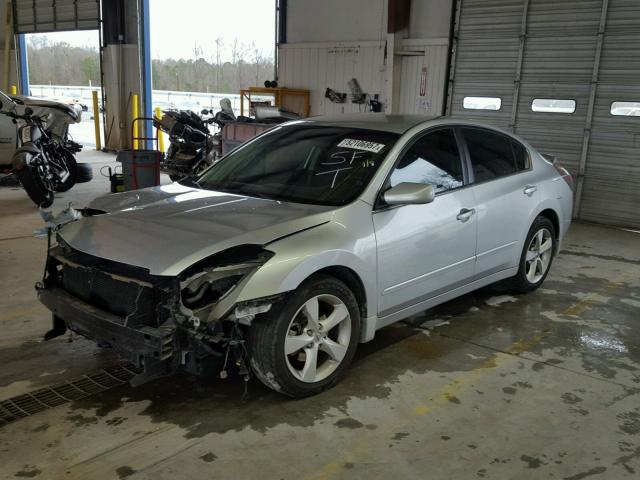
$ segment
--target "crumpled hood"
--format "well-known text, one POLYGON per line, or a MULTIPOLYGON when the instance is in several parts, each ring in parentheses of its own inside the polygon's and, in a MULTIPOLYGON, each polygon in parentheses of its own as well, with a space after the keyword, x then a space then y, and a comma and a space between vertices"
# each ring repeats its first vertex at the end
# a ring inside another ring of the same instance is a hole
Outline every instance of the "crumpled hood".
POLYGON ((336 207, 289 203, 197 189, 175 183, 169 185, 110 195, 96 199, 88 207, 109 213, 84 218, 64 225, 59 232, 63 240, 73 248, 91 255, 145 268, 155 275, 176 275, 194 263, 220 251, 242 244, 265 244, 279 238, 329 221, 336 207))

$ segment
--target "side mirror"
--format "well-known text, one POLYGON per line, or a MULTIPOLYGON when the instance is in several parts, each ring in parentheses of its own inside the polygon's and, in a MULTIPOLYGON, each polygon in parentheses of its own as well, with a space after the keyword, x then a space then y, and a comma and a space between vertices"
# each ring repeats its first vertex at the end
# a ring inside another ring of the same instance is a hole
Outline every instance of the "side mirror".
POLYGON ((391 205, 427 204, 433 202, 435 197, 435 192, 432 184, 411 183, 405 182, 406 183, 401 183, 383 193, 383 198, 386 204, 391 205))
POLYGON ((201 112, 202 115, 206 115, 209 114, 209 110, 205 109, 204 108, 201 112))
POLYGON ((33 109, 29 107, 26 107, 24 113, 25 115, 29 116, 33 114, 33 109))

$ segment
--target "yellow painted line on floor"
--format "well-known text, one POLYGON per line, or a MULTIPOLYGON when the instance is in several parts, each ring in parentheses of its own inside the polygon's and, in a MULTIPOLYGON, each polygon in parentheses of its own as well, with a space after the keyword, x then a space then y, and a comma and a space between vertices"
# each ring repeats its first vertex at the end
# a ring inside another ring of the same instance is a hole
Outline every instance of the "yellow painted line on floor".
MULTIPOLYGON (((444 406, 451 406, 451 400, 457 398, 457 394, 463 391, 465 387, 471 384, 489 373, 492 368, 502 365, 509 360, 513 360, 520 354, 528 351, 542 341, 550 332, 545 331, 528 339, 521 339, 514 342, 507 348, 503 354, 497 353, 485 361, 478 367, 455 378, 434 395, 434 400, 416 405, 407 421, 416 416, 424 416, 444 406)), ((328 480, 340 474, 344 469, 345 463, 353 463, 360 453, 367 454, 369 450, 363 441, 344 454, 341 460, 328 463, 318 472, 304 476, 305 479, 314 480, 328 480)), ((604 293, 608 293, 624 285, 625 281, 628 280, 629 274, 624 274, 618 280, 610 282, 600 289, 590 293, 580 300, 567 307, 562 314, 578 316, 598 302, 598 298, 604 293)))

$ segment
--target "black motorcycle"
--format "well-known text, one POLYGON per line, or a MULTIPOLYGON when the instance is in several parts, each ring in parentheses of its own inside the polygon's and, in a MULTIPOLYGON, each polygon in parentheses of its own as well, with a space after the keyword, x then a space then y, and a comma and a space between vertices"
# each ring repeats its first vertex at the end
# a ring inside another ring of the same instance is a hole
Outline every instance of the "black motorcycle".
POLYGON ((10 172, 15 174, 31 199, 37 205, 45 208, 50 206, 53 202, 55 192, 63 192, 69 190, 76 182, 78 174, 78 167, 73 152, 77 150, 78 146, 75 142, 55 138, 47 132, 45 120, 39 116, 33 115, 33 110, 27 106, 22 115, 11 111, 2 111, 2 105, 0 101, 0 113, 9 116, 15 124, 21 123, 18 129, 18 147, 15 151, 11 160, 11 168, 10 172))
POLYGON ((168 174, 173 181, 188 177, 195 177, 215 162, 222 154, 221 132, 225 123, 236 119, 230 107, 229 101, 229 108, 225 108, 214 115, 213 110, 203 109, 199 115, 189 110, 164 110, 162 119, 154 118, 154 126, 169 135, 170 145, 160 167, 162 172, 168 174), (210 124, 217 124, 218 132, 212 134, 209 129, 210 124))

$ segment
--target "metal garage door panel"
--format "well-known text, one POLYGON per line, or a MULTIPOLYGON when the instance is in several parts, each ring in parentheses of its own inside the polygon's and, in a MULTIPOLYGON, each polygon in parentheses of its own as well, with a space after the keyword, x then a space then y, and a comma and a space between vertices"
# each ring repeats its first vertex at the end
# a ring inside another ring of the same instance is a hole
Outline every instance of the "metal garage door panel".
POLYGON ((547 35, 554 32, 566 35, 597 35, 602 4, 602 0, 532 0, 530 4, 527 23, 527 29, 528 35, 535 36, 547 35))
MULTIPOLYGON (((605 36, 600 67, 599 82, 603 84, 611 83, 621 85, 638 85, 640 81, 637 76, 640 71, 640 33, 636 33, 609 35, 605 36)), ((638 21, 640 24, 640 17, 638 21)))
POLYGON ((459 27, 461 36, 487 36, 488 34, 493 37, 500 36, 519 36, 522 14, 522 0, 464 0, 463 5, 463 14, 460 19, 460 23, 459 27))
POLYGON ((75 30, 99 29, 99 0, 21 0, 14 3, 14 23, 16 33, 30 33, 75 30))
POLYGON ((485 83, 457 83, 453 99, 451 114, 456 117, 469 118, 497 126, 506 128, 509 124, 510 114, 512 106, 513 89, 513 85, 508 83, 492 83, 490 86, 485 83), (501 107, 499 111, 485 110, 471 110, 462 108, 464 97, 468 96, 480 96, 501 98, 502 102, 501 107))
POLYGON ((519 42, 517 38, 509 39, 501 38, 485 37, 483 38, 460 38, 458 42, 458 62, 456 68, 456 79, 463 79, 467 77, 485 80, 495 79, 501 80, 515 76, 515 63, 517 59, 519 42))
POLYGON ((580 218, 584 220, 607 224, 624 226, 632 228, 640 228, 640 217, 638 213, 638 205, 640 205, 640 191, 637 186, 627 181, 622 182, 614 180, 591 178, 584 183, 580 218))
POLYGON ((527 39, 523 67, 523 80, 542 79, 549 81, 558 81, 566 84, 589 83, 593 67, 593 59, 596 46, 596 38, 580 36, 576 37, 562 36, 546 37, 531 37, 527 39))
POLYGON ((637 0, 458 0, 459 18, 455 32, 449 112, 457 116, 474 118, 511 127, 543 152, 556 155, 573 174, 584 168, 579 216, 587 220, 640 227, 640 117, 617 117, 610 114, 611 103, 615 101, 640 102, 640 4, 637 0), (573 114, 533 112, 530 105, 534 98, 571 99, 576 100, 576 110, 573 114), (502 109, 498 112, 466 110, 461 107, 464 96, 484 96, 502 97, 502 109))
POLYGON ((640 25, 638 21, 640 17, 640 2, 637 0, 610 0, 609 3, 607 19, 607 34, 616 34, 624 32, 640 31, 640 25))
POLYGON ((517 121, 515 128, 516 133, 523 136, 536 148, 544 153, 556 156, 569 171, 573 174, 577 173, 583 139, 584 127, 586 119, 589 90, 589 85, 573 85, 557 83, 523 82, 520 93, 517 121), (531 106, 534 98, 547 98, 572 99, 576 101, 576 111, 572 114, 564 114, 541 112, 533 112, 531 106))
POLYGON ((640 228, 640 143, 640 117, 611 115, 611 104, 616 101, 640 102, 640 16, 640 3, 615 0, 611 0, 606 32, 604 39, 590 144, 587 157, 580 217, 588 220, 640 228))

